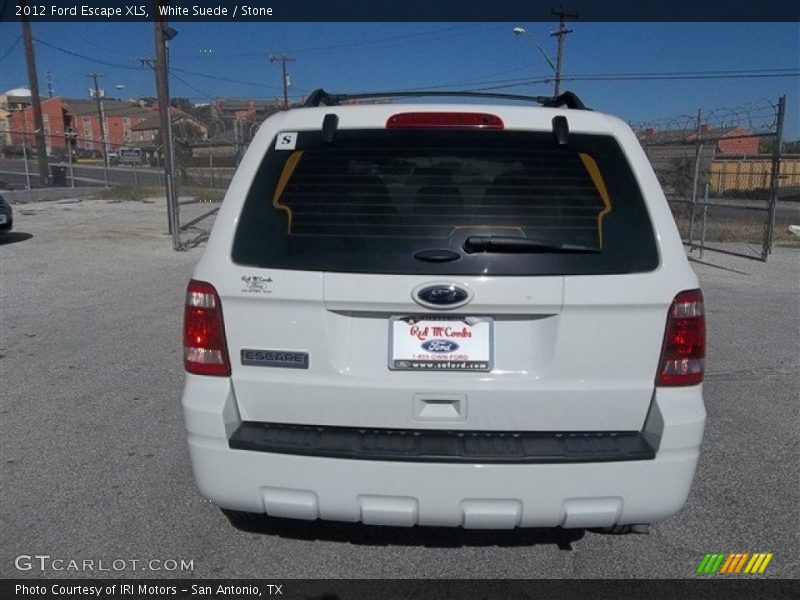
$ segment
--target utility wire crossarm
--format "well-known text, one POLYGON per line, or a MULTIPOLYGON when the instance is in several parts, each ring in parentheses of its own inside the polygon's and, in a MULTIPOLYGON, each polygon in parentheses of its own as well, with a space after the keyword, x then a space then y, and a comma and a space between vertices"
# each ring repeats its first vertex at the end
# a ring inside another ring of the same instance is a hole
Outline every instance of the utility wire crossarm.
POLYGON ((555 69, 556 73, 554 89, 554 96, 558 96, 560 92, 560 88, 563 62, 563 48, 566 34, 572 33, 573 29, 568 29, 565 25, 565 20, 568 18, 578 19, 580 14, 567 12, 560 6, 558 10, 551 10, 551 14, 559 18, 559 26, 557 30, 551 33, 551 36, 557 37, 558 44, 556 68, 555 69))
POLYGON ((289 82, 287 70, 287 62, 295 62, 297 60, 284 54, 278 55, 269 54, 268 56, 270 63, 281 62, 282 66, 282 78, 284 102, 284 110, 287 110, 289 106, 288 97, 288 88, 289 82))

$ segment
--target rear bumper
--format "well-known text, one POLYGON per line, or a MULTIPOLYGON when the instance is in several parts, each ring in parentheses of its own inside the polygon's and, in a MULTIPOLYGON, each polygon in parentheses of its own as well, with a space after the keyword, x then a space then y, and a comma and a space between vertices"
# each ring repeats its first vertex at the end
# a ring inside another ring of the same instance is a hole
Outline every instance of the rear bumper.
POLYGON ((651 460, 510 464, 383 461, 276 453, 231 448, 229 441, 241 424, 229 380, 188 375, 183 397, 191 460, 198 488, 206 497, 223 508, 301 519, 321 519, 401 526, 424 525, 476 528, 547 527, 594 527, 660 521, 678 512, 684 504, 692 482, 705 421, 701 386, 657 391, 642 433, 656 454, 651 460))
POLYGON ((649 460, 655 457, 655 452, 641 432, 530 432, 474 431, 435 429, 401 429, 315 426, 252 422, 244 421, 229 439, 230 448, 270 453, 363 460, 477 464, 536 464, 649 460))

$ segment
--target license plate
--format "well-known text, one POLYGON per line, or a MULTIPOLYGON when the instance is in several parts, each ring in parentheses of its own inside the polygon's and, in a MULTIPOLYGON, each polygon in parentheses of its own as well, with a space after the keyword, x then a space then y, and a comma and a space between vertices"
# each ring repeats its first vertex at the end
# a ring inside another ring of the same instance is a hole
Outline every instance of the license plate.
POLYGON ((1 215, 0 216, 0 225, 3 225, 7 223, 7 215, 3 214, 1 215))
POLYGON ((437 371, 490 371, 493 366, 493 319, 488 317, 432 318, 397 316, 390 318, 389 369, 396 370, 437 371))

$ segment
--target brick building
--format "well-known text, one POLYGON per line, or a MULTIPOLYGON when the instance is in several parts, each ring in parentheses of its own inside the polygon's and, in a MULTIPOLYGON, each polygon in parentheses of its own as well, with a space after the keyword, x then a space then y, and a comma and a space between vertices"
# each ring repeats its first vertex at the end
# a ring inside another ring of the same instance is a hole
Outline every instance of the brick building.
MULTIPOLYGON (((55 97, 42 100, 42 113, 48 154, 65 149, 67 144, 65 134, 72 129, 77 135, 75 149, 98 152, 102 150, 103 142, 100 131, 100 122, 95 101, 90 99, 72 99, 55 97)), ((155 113, 154 109, 135 102, 109 99, 104 99, 104 121, 106 137, 111 149, 131 143, 133 127, 155 113)), ((14 144, 21 144, 24 136, 29 145, 35 144, 32 106, 11 114, 9 119, 12 131, 11 137, 14 144)))
POLYGON ((21 111, 31 105, 31 95, 30 90, 23 88, 16 88, 7 91, 0 96, 0 147, 8 146, 13 144, 11 133, 12 125, 11 118, 14 113, 21 111))
POLYGON ((733 154, 745 155, 758 154, 760 150, 760 138, 751 134, 747 128, 739 126, 716 130, 717 148, 719 153, 728 155, 733 154))
POLYGON ((281 109, 283 101, 275 100, 241 99, 229 99, 217 98, 213 105, 216 113, 223 118, 233 119, 240 122, 260 122, 281 109))
MULTIPOLYGON (((740 126, 734 126, 719 128, 713 128, 708 125, 701 125, 700 139, 706 148, 713 147, 717 154, 726 154, 747 155, 759 153, 760 137, 751 133, 747 128, 740 126)), ((693 130, 660 130, 648 129, 638 133, 639 140, 645 146, 694 146, 697 140, 697 132, 693 130)))
MULTIPOLYGON (((173 134, 176 139, 185 140, 204 140, 208 138, 209 132, 208 126, 182 110, 172 107, 171 109, 173 134)), ((146 119, 141 120, 131 128, 131 140, 134 144, 147 146, 155 143, 161 131, 160 114, 154 110, 146 119)))

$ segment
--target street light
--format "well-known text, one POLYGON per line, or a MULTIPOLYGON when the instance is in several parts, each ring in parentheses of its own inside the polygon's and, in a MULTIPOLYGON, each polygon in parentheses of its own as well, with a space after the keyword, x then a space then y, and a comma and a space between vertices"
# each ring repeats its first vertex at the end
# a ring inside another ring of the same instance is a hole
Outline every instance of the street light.
POLYGON ((538 43, 532 34, 525 28, 521 26, 517 26, 512 29, 513 34, 519 37, 528 37, 546 61, 556 75, 558 74, 556 67, 543 49, 538 43))

